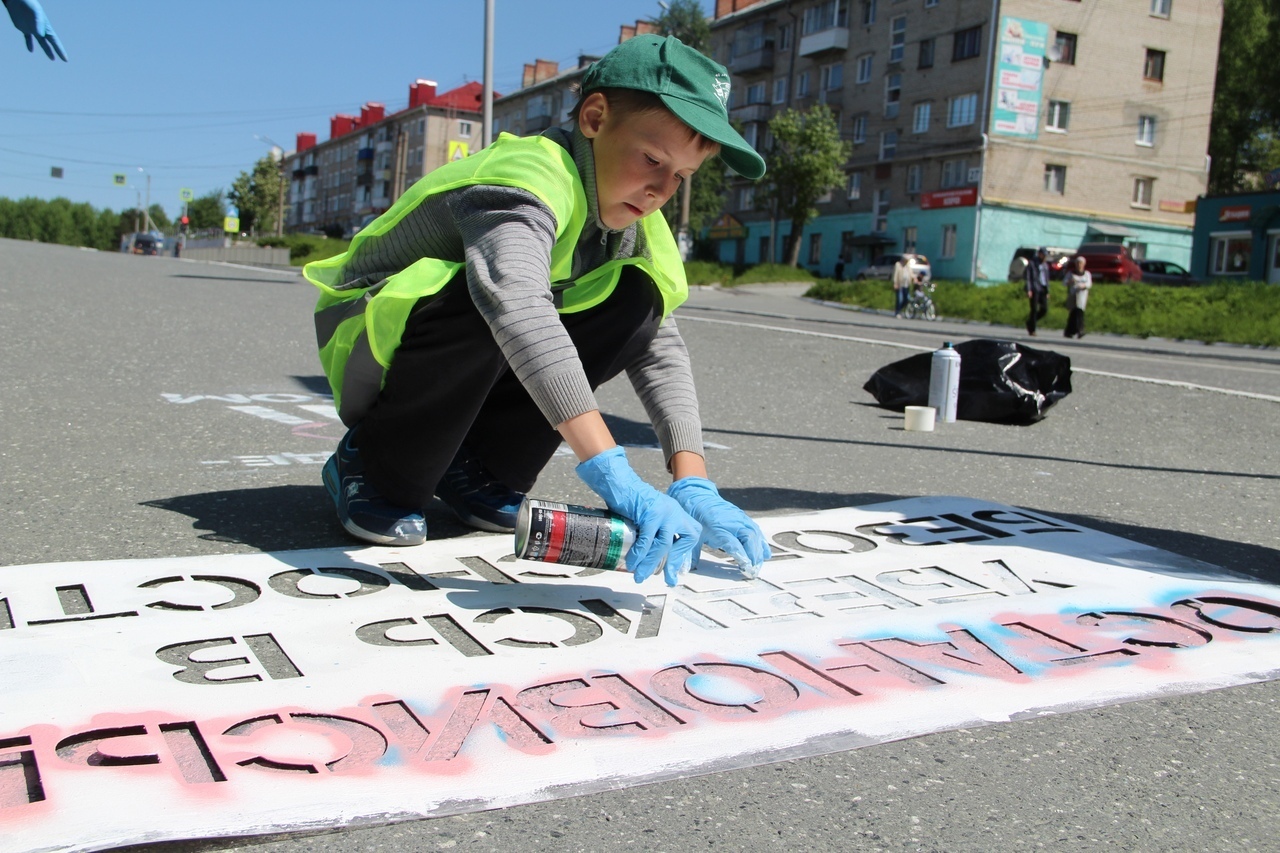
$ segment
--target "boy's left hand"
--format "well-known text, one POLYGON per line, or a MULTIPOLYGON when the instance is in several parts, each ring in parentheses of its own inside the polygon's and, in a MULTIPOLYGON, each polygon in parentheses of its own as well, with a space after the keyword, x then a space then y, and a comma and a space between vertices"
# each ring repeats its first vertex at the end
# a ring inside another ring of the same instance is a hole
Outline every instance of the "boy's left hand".
POLYGON ((676 500, 687 513, 702 524, 703 530, 699 546, 706 544, 725 552, 749 578, 758 576, 763 563, 771 558, 771 551, 762 532, 756 523, 739 508, 721 497, 713 482, 701 477, 684 477, 674 482, 668 490, 668 495, 676 500))

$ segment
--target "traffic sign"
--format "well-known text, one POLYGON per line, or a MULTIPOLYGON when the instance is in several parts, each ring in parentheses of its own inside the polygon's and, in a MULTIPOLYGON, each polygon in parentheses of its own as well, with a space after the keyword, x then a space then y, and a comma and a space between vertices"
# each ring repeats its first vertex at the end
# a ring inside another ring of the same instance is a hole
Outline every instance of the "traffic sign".
POLYGON ((125 186, 127 183, 127 176, 123 173, 113 173, 113 184, 116 186, 125 186))
POLYGON ((192 189, 188 188, 181 188, 179 192, 180 200, 188 202, 194 200, 194 193, 192 189))

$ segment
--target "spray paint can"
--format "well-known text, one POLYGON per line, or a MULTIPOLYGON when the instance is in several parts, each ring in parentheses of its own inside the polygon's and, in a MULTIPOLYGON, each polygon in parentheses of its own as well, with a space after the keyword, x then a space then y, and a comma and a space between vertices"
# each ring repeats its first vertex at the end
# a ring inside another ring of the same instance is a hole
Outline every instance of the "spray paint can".
POLYGON ((602 509, 526 498, 521 504, 515 528, 515 556, 520 559, 549 562, 613 571, 627 571, 625 557, 636 539, 635 528, 624 518, 602 509))
POLYGON ((928 405, 936 409, 938 422, 951 423, 956 421, 961 363, 961 356, 955 349, 952 342, 946 341, 942 349, 932 352, 928 405))

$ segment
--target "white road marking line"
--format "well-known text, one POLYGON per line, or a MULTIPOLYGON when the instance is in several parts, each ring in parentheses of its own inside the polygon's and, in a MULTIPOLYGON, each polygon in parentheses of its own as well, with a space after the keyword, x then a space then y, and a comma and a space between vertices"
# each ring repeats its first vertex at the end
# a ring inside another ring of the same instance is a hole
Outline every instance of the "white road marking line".
MULTIPOLYGON (((931 347, 867 338, 769 325, 681 315, 680 323, 691 321, 768 330, 800 335, 864 343, 926 352, 933 351, 931 347)), ((1193 390, 1197 390, 1280 403, 1280 396, 1241 391, 1180 381, 1167 380, 1074 367, 1072 372, 1121 379, 1193 390)))

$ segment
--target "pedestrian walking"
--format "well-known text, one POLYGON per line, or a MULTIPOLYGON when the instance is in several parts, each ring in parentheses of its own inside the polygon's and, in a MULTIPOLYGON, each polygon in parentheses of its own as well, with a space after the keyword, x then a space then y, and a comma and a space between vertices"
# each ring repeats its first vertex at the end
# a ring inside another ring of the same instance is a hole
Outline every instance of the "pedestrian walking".
POLYGON ((1039 247, 1034 259, 1028 263, 1024 273, 1025 287, 1029 305, 1029 312, 1026 324, 1027 333, 1031 336, 1036 336, 1037 323, 1044 317, 1048 309, 1048 292, 1050 275, 1047 260, 1048 253, 1046 247, 1039 247))
POLYGON ((342 421, 350 428, 322 475, 343 527, 358 539, 388 545, 415 545, 426 540, 425 506, 439 496, 463 523, 485 530, 512 531, 521 502, 563 440, 577 456, 577 474, 613 510, 638 528, 625 563, 640 583, 662 566, 669 586, 692 564, 703 542, 728 553, 744 570, 757 570, 771 554, 760 529, 742 510, 722 498, 707 472, 689 355, 671 313, 688 296, 683 264, 661 206, 715 153, 737 174, 754 181, 765 173, 765 161, 728 122, 729 77, 725 68, 677 39, 648 33, 619 44, 584 73, 571 131, 555 127, 534 138, 503 135, 483 151, 440 167, 421 179, 385 213, 355 235, 347 253, 305 266, 304 275, 322 291, 315 317, 321 356, 342 421), (595 388, 625 370, 653 424, 674 482, 664 495, 637 476, 600 415, 595 388))
POLYGON ((895 316, 900 318, 909 298, 910 290, 914 283, 914 276, 910 267, 911 259, 910 255, 905 254, 900 256, 894 266, 892 274, 892 282, 895 299, 895 316))
POLYGON ((1085 335, 1085 310, 1092 283, 1091 273, 1085 269, 1087 260, 1082 256, 1075 256, 1071 267, 1064 276, 1064 283, 1067 288, 1067 299, 1068 317, 1063 336, 1068 338, 1075 337, 1079 339, 1085 335))

